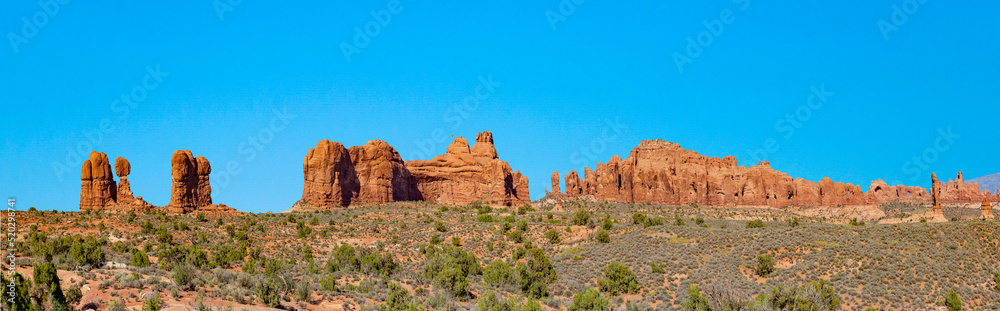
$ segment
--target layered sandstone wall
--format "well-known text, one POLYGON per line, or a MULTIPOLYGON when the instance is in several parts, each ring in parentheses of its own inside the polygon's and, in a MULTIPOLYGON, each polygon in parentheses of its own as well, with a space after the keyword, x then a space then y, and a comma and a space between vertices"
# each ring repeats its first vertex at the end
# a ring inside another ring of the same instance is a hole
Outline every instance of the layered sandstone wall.
POLYGON ((384 141, 373 140, 362 146, 346 148, 340 143, 324 140, 309 150, 303 162, 304 184, 302 201, 294 209, 324 209, 334 207, 344 207, 354 204, 372 204, 399 201, 423 200, 440 203, 466 204, 475 201, 493 202, 510 205, 530 202, 527 178, 518 171, 513 171, 507 162, 499 160, 491 132, 482 132, 477 135, 476 144, 470 147, 466 140, 460 137, 454 140, 445 153, 428 160, 403 161, 396 150, 384 141))
MULTIPOLYGON (((631 202, 667 205, 686 205, 691 204, 723 206, 730 205, 787 207, 798 206, 877 205, 896 200, 931 201, 931 194, 925 188, 899 185, 891 186, 880 180, 872 181, 866 193, 860 185, 838 182, 826 177, 817 182, 792 177, 785 173, 772 169, 766 160, 750 167, 738 166, 736 157, 730 156, 721 158, 709 157, 681 148, 678 144, 659 140, 642 141, 624 161, 616 155, 606 163, 598 163, 593 170, 585 167, 583 180, 579 177, 576 171, 570 171, 565 177, 566 195, 591 195, 598 200, 617 202, 631 202)), ((933 181, 933 185, 941 188, 940 194, 943 201, 954 203, 976 203, 991 194, 981 194, 978 185, 965 182, 959 172, 957 180, 944 183, 933 181)), ((558 172, 554 172, 553 189, 559 189, 558 172)))

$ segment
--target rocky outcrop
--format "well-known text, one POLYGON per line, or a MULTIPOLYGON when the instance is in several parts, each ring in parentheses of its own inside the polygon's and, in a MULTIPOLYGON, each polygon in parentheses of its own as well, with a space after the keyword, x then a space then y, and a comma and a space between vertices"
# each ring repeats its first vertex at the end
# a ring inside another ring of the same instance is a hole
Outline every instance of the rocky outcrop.
POLYGON ((984 219, 994 219, 994 216, 992 212, 992 207, 989 199, 988 198, 984 198, 981 204, 981 218, 984 219))
POLYGON ((302 203, 308 207, 322 209, 336 206, 343 207, 353 204, 372 203, 382 203, 395 201, 416 200, 420 198, 413 184, 413 180, 398 153, 386 142, 374 139, 363 146, 357 146, 347 149, 341 143, 324 140, 319 142, 315 148, 311 148, 304 159, 303 168, 305 179, 302 203))
MULTIPOLYGON (((593 170, 585 167, 582 181, 574 170, 565 176, 566 195, 591 195, 598 200, 617 202, 631 202, 667 205, 764 206, 779 207, 793 206, 802 207, 867 205, 878 205, 897 200, 927 202, 931 200, 931 194, 923 188, 900 185, 891 186, 880 180, 872 181, 865 193, 860 185, 833 181, 827 176, 816 182, 794 177, 773 169, 766 160, 749 167, 739 166, 735 157, 729 156, 721 158, 704 156, 693 151, 682 149, 678 144, 659 140, 648 140, 640 143, 624 160, 616 155, 606 163, 598 163, 593 170)), ((984 198, 977 185, 964 182, 959 174, 958 180, 941 184, 941 199, 948 202, 967 202, 984 198)), ((559 181, 556 174, 554 185, 559 181)))
POLYGON ((493 141, 491 132, 482 132, 477 135, 477 143, 471 149, 466 140, 461 137, 455 139, 448 147, 445 154, 437 156, 429 160, 415 160, 406 162, 406 167, 412 174, 419 192, 424 200, 441 203, 465 204, 475 201, 508 205, 518 205, 530 202, 527 178, 518 172, 514 172, 508 163, 499 159, 493 141))
POLYGON ((551 180, 551 188, 552 193, 558 194, 561 193, 560 180, 560 176, 558 172, 557 171, 552 173, 551 180))
POLYGON ((117 198, 117 189, 107 155, 102 152, 91 151, 90 158, 84 161, 81 172, 81 188, 80 211, 101 210, 107 209, 114 205, 117 198))
POLYGON ((176 150, 171 159, 171 171, 172 181, 171 200, 167 207, 168 210, 173 213, 186 213, 194 211, 200 208, 212 205, 211 192, 211 188, 209 180, 209 176, 211 172, 211 167, 207 159, 201 156, 195 158, 189 150, 176 150))
POLYGON ((388 143, 375 139, 362 146, 345 148, 340 143, 324 140, 309 150, 303 162, 304 184, 302 200, 292 208, 296 210, 325 209, 333 207, 344 207, 354 204, 373 204, 397 201, 422 200, 440 203, 466 204, 475 201, 491 202, 508 205, 529 203, 528 179, 518 171, 513 171, 507 163, 498 159, 491 132, 480 132, 476 144, 470 147, 464 138, 459 137, 447 148, 446 153, 429 160, 417 160, 404 162, 396 151, 388 143))
POLYGON ((114 165, 115 173, 119 178, 119 182, 117 188, 117 202, 126 202, 130 203, 135 200, 134 196, 130 188, 130 184, 127 178, 131 171, 130 163, 125 158, 117 157, 114 165))

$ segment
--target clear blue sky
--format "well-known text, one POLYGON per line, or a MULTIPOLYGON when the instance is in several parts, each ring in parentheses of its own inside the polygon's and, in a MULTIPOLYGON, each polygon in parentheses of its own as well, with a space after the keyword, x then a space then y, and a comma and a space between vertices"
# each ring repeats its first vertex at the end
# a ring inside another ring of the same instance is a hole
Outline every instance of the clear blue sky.
POLYGON ((89 147, 86 133, 99 132, 104 119, 111 128, 91 148, 132 161, 131 190, 155 205, 166 205, 170 194, 170 156, 175 149, 187 149, 212 161, 213 201, 251 212, 287 210, 302 194, 302 157, 322 138, 357 146, 371 139, 385 139, 408 160, 443 153, 453 134, 473 139, 478 131, 492 130, 500 157, 530 177, 532 198, 542 197, 553 169, 562 173, 627 153, 643 139, 664 139, 709 156, 735 155, 743 165, 765 157, 775 169, 815 181, 824 176, 866 186, 873 179, 924 186, 932 170, 946 179, 963 170, 968 179, 1000 171, 998 133, 1000 65, 1000 4, 993 2, 956 3, 930 0, 915 8, 902 1, 670 1, 653 3, 586 1, 572 8, 558 1, 468 1, 443 4, 429 1, 354 1, 275 3, 221 0, 209 1, 92 3, 79 1, 43 8, 35 1, 4 1, 0 10, 0 30, 6 40, 0 46, 0 108, 4 120, 0 161, 0 195, 18 197, 21 208, 76 210, 79 203, 79 163, 72 158, 65 172, 60 171, 72 149, 89 147), (343 46, 355 44, 355 27, 363 28, 392 5, 388 24, 368 27, 375 35, 346 59, 343 46), (477 93, 483 97, 475 109, 459 109, 477 93), (812 87, 829 95, 808 105, 812 87), (124 92, 144 99, 117 102, 124 92), (276 118, 275 109, 294 116, 286 121, 276 118), (932 163, 906 163, 926 154, 932 163), (679 71, 677 54, 691 59, 679 71), (691 48, 687 37, 710 45, 691 48), (950 127, 953 138, 935 140, 950 127), (479 87, 482 80, 492 79, 491 88, 479 87), (228 162, 238 167, 223 177, 228 162), (437 129, 447 141, 433 141, 437 129))

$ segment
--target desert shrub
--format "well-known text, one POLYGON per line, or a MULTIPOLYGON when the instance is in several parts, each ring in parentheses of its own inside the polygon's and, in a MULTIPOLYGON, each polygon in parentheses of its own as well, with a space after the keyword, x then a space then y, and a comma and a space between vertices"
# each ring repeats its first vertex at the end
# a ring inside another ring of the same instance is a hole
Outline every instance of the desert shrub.
POLYGON ((746 222, 746 228, 763 228, 766 226, 763 221, 764 220, 756 219, 755 220, 751 220, 746 222))
POLYGON ((469 283, 467 277, 480 274, 482 273, 482 269, 477 258, 471 253, 457 247, 447 247, 439 249, 430 245, 425 251, 426 258, 424 262, 423 274, 426 278, 430 279, 435 286, 446 291, 456 297, 464 297, 468 295, 468 287, 469 283))
POLYGON ((301 239, 302 238, 308 237, 312 232, 312 227, 308 226, 301 222, 296 224, 296 237, 301 239))
MULTIPOLYGON (((711 310, 708 300, 702 296, 700 289, 697 285, 693 284, 689 284, 688 289, 688 299, 682 302, 682 309, 686 311, 707 311, 711 310)), ((776 310, 782 310, 781 308, 776 310)))
POLYGON ((320 289, 326 291, 336 291, 337 278, 334 274, 330 273, 325 273, 320 279, 320 289))
POLYGON ((73 240, 70 251, 72 256, 78 265, 90 265, 92 266, 105 261, 106 256, 101 246, 107 242, 102 243, 91 236, 88 236, 84 238, 75 237, 73 240))
POLYGON ((274 308, 280 307, 280 291, 277 280, 273 277, 264 277, 266 278, 258 279, 254 286, 254 293, 258 300, 268 306, 274 308))
POLYGON ((514 273, 514 269, 502 261, 498 260, 494 260, 483 269, 483 281, 490 286, 499 287, 514 285, 517 283, 516 277, 514 273))
POLYGON ((310 219, 309 224, 310 225, 315 226, 319 224, 319 221, 317 217, 315 216, 314 216, 310 219))
POLYGON ((206 215, 202 212, 200 212, 196 214, 196 220, 200 222, 204 222, 207 221, 206 215))
POLYGON ((65 293, 66 298, 66 302, 70 305, 74 305, 78 303, 81 299, 83 295, 80 286, 73 286, 68 289, 65 293))
POLYGON ((605 310, 609 309, 609 302, 596 288, 592 288, 584 292, 573 295, 573 303, 566 309, 570 311, 601 310, 605 310))
POLYGON ((453 236, 452 239, 452 245, 456 247, 462 246, 461 245, 461 241, 459 237, 457 236, 453 236))
POLYGON ((600 229, 595 235, 595 240, 601 243, 609 243, 610 241, 610 237, 609 233, 605 230, 604 229, 600 229))
POLYGON ((677 214, 674 215, 674 220, 673 224, 676 226, 684 226, 685 224, 685 223, 681 217, 677 214))
POLYGON ((144 300, 142 307, 142 311, 156 311, 160 310, 162 304, 162 300, 157 292, 153 292, 151 296, 144 300))
POLYGON ((994 275, 994 289, 999 292, 1000 292, 1000 272, 995 272, 994 275))
POLYGON ((526 221, 522 219, 522 220, 517 221, 516 226, 516 227, 519 231, 526 232, 528 231, 527 221, 526 221))
POLYGON ((572 219, 572 223, 579 226, 586 225, 589 223, 590 217, 590 212, 584 209, 580 209, 575 213, 574 214, 572 219))
POLYGON ((5 310, 29 310, 31 303, 30 299, 31 285, 31 281, 26 278, 20 273, 14 273, 11 280, 5 279, 3 276, 7 274, 5 273, 0 276, 0 284, 3 284, 3 299, 0 299, 5 310), (13 288, 9 287, 13 283, 13 288))
POLYGON ((509 238, 516 243, 522 243, 525 241, 523 235, 524 234, 520 231, 516 230, 517 231, 513 231, 508 235, 508 239, 509 238))
POLYGON ((478 222, 489 223, 497 222, 492 215, 488 214, 480 214, 482 215, 478 215, 476 218, 478 222))
POLYGON ((555 282, 558 278, 556 272, 548 258, 540 248, 532 248, 528 250, 528 257, 526 262, 518 263, 515 269, 519 287, 524 295, 533 298, 540 298, 548 295, 548 289, 547 284, 555 282))
POLYGON ((139 249, 135 249, 132 253, 132 266, 141 268, 150 266, 150 262, 147 254, 143 251, 139 249))
POLYGON ((440 232, 447 232, 448 230, 444 223, 440 221, 436 221, 434 225, 435 230, 439 231, 440 232))
POLYGON ((798 218, 791 218, 787 220, 788 225, 791 227, 795 227, 799 226, 799 222, 798 218))
POLYGON ((663 274, 665 273, 664 264, 660 262, 655 262, 651 263, 651 271, 654 273, 663 274))
POLYGON ((491 206, 482 204, 479 200, 472 202, 468 205, 468 209, 476 210, 478 214, 484 214, 491 213, 493 210, 491 206))
POLYGON ((174 267, 172 277, 176 285, 182 287, 188 287, 191 283, 195 276, 193 269, 189 265, 185 264, 176 264, 174 267))
POLYGON ((34 266, 33 277, 34 283, 36 288, 45 291, 45 294, 52 297, 52 303, 54 307, 56 305, 65 306, 66 303, 65 298, 60 286, 60 282, 55 265, 50 262, 44 262, 34 266))
POLYGON ((524 305, 522 311, 543 311, 543 310, 540 303, 536 300, 532 299, 528 299, 528 300, 524 305))
POLYGON ((511 297, 504 299, 502 297, 498 297, 493 291, 489 291, 479 298, 478 305, 478 311, 500 311, 519 310, 519 302, 515 298, 511 297))
POLYGON ((517 213, 521 215, 524 215, 529 212, 535 211, 529 204, 525 204, 519 207, 518 208, 517 213))
POLYGON ((762 302, 773 307, 777 310, 808 310, 829 311, 838 310, 840 304, 840 300, 836 295, 834 289, 823 280, 819 280, 804 284, 800 287, 787 287, 781 286, 773 287, 769 294, 765 294, 757 297, 756 301, 762 302))
POLYGON ((634 213, 632 217, 632 223, 635 224, 643 224, 645 221, 646 216, 644 214, 638 213, 634 213))
POLYGON ((604 267, 603 270, 605 278, 599 279, 598 282, 599 287, 602 292, 608 292, 611 296, 616 296, 621 293, 626 293, 633 294, 638 293, 640 287, 635 273, 626 266, 617 262, 612 262, 604 267))
POLYGON ((609 216, 606 216, 602 221, 602 229, 609 230, 611 230, 613 227, 613 223, 609 216))
POLYGON ((862 220, 858 220, 856 217, 850 220, 848 224, 852 226, 864 226, 865 224, 866 223, 862 220))
POLYGON ((382 311, 416 311, 422 309, 412 300, 414 300, 405 288, 396 283, 389 283, 389 291, 383 305, 378 309, 382 311))
POLYGON ((309 278, 304 277, 296 283, 296 287, 294 297, 299 301, 309 301, 311 297, 312 291, 312 283, 309 278))
POLYGON ((561 242, 560 236, 559 235, 557 231, 553 229, 550 229, 550 230, 546 232, 545 237, 553 244, 557 244, 561 242))
POLYGON ((958 295, 954 290, 950 290, 945 299, 945 305, 949 311, 958 311, 963 310, 962 303, 958 295))
POLYGON ((705 221, 702 217, 698 217, 695 219, 695 223, 698 225, 702 225, 706 222, 705 221))
POLYGON ((141 224, 141 233, 145 234, 149 234, 154 232, 155 229, 153 224, 148 220, 147 220, 141 224))
POLYGON ((653 226, 659 226, 664 224, 664 220, 662 217, 658 216, 648 216, 643 219, 643 227, 646 228, 653 226))
POLYGON ((770 254, 763 254, 757 256, 757 265, 755 269, 755 273, 759 276, 764 277, 774 272, 774 268, 775 260, 770 254))

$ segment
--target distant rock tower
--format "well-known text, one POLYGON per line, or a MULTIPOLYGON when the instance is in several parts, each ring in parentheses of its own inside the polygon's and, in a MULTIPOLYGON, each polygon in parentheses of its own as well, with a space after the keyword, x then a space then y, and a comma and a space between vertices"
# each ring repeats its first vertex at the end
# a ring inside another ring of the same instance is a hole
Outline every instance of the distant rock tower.
POLYGON ((558 172, 554 171, 551 177, 551 181, 552 191, 553 194, 561 194, 560 180, 560 176, 558 172))
POLYGON ((991 204, 988 198, 984 198, 982 203, 981 206, 981 218, 984 219, 994 219, 994 216, 992 212, 991 204))
POLYGON ((169 210, 174 213, 185 213, 193 211, 201 207, 207 206, 212 204, 209 176, 211 172, 211 168, 207 159, 201 156, 195 158, 189 150, 176 150, 171 158, 172 172, 172 183, 171 200, 168 206, 169 210))
POLYGON ((931 221, 936 222, 946 222, 947 220, 943 214, 943 209, 941 205, 941 196, 939 183, 935 173, 932 172, 932 189, 931 193, 933 205, 933 212, 931 221))

